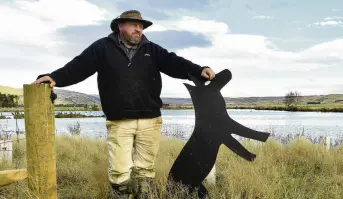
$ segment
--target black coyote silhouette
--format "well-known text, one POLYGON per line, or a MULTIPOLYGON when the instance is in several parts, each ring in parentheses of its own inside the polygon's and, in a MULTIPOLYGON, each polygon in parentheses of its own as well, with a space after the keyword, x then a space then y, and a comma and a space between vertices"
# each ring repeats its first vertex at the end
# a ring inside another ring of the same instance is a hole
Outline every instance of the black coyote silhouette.
POLYGON ((215 163, 220 145, 223 144, 241 157, 249 161, 253 161, 257 155, 250 152, 241 145, 231 134, 234 134, 264 142, 268 139, 270 133, 262 132, 253 130, 242 125, 235 121, 228 115, 225 102, 220 91, 232 78, 232 74, 228 69, 224 69, 216 75, 209 85, 205 85, 206 80, 199 80, 189 74, 190 79, 194 82, 195 86, 185 83, 184 84, 187 88, 191 96, 195 111, 195 125, 193 133, 181 151, 174 163, 168 175, 168 182, 177 182, 187 186, 190 191, 198 190, 198 198, 204 198, 208 193, 202 182, 210 172, 215 163))

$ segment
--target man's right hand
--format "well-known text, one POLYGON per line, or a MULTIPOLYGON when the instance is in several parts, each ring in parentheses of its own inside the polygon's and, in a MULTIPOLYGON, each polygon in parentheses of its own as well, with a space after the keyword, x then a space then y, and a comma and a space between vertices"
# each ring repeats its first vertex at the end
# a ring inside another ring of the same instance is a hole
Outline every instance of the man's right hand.
POLYGON ((31 83, 32 84, 39 84, 43 82, 50 82, 50 87, 54 87, 56 84, 56 82, 49 76, 44 76, 31 83))

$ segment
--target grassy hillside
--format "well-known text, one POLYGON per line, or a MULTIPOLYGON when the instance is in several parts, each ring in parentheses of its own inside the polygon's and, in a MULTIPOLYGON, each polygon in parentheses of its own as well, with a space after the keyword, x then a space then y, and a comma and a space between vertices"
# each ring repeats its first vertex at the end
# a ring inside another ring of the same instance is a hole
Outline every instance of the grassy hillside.
POLYGON ((0 92, 4 94, 21 95, 19 96, 23 95, 23 90, 19 88, 15 88, 7 86, 1 86, 0 84, 0 92))
MULTIPOLYGON (((243 105, 251 106, 255 105, 260 106, 279 106, 284 105, 284 96, 277 96, 273 97, 255 97, 233 98, 225 98, 228 104, 232 105, 245 106, 243 105)), ((300 98, 300 102, 299 104, 300 106, 305 105, 309 102, 320 102, 321 105, 343 105, 343 98, 343 94, 332 94, 328 95, 317 95, 303 96, 300 98), (342 101, 338 102, 334 102, 337 100, 342 100, 342 101)))
MULTIPOLYGON (((243 143, 247 149, 257 154, 257 159, 253 162, 248 162, 237 156, 227 148, 221 145, 216 164, 217 182, 216 186, 205 184, 212 198, 237 198, 254 199, 259 198, 278 199, 282 198, 293 199, 321 199, 325 198, 336 199, 342 198, 343 192, 343 146, 326 150, 320 145, 314 145, 309 140, 303 139, 295 140, 286 145, 282 145, 271 139, 259 146, 247 141, 243 143)), ((109 198, 107 172, 108 163, 107 158, 107 146, 105 141, 82 139, 75 137, 65 137, 57 136, 56 141, 58 198, 69 199, 75 198, 80 199, 101 198, 105 199, 109 198)), ((156 162, 156 179, 149 192, 149 199, 165 198, 163 199, 194 198, 186 195, 183 190, 179 189, 170 193, 165 188, 167 175, 172 164, 182 148, 183 143, 177 140, 162 139, 160 149, 156 162)), ((0 188, 0 195, 9 198, 17 198, 17 193, 20 199, 28 198, 27 186, 26 181, 0 188)), ((25 142, 20 142, 19 149, 14 141, 14 161, 19 164, 19 168, 26 168, 25 142)), ((15 168, 10 165, 0 165, 0 170, 15 168)))
MULTIPOLYGON (((100 100, 98 96, 90 95, 82 93, 66 90, 62 89, 54 88, 54 92, 57 94, 57 98, 55 102, 55 104, 95 104, 99 105, 100 104, 100 100)), ((23 89, 21 88, 16 88, 5 86, 0 86, 0 93, 20 95, 19 104, 23 104, 23 89)))
MULTIPOLYGON (((244 97, 238 98, 224 97, 225 100, 228 106, 242 106, 248 107, 253 106, 268 107, 283 106, 284 96, 273 96, 269 97, 244 97)), ((55 102, 55 104, 95 104, 100 105, 100 99, 98 95, 90 95, 78 92, 55 88, 54 91, 58 97, 55 102)), ((310 105, 311 107, 328 108, 343 108, 343 98, 343 94, 331 94, 329 95, 321 95, 305 96, 301 97, 299 106, 309 107, 308 102, 320 102, 320 104, 310 105), (334 102, 338 100, 342 100, 342 101, 334 102)), ((189 98, 162 98, 163 103, 168 104, 172 106, 192 106, 192 100, 189 98)), ((19 88, 15 88, 4 86, 0 86, 0 92, 8 94, 15 94, 21 96, 19 102, 19 103, 23 104, 23 89, 19 88)))

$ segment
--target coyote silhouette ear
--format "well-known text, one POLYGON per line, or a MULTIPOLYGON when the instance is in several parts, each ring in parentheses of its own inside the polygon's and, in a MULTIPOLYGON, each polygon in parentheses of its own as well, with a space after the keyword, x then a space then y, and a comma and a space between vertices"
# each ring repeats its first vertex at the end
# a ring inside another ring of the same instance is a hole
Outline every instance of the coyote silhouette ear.
POLYGON ((232 79, 232 74, 230 70, 226 69, 225 69, 221 71, 215 75, 215 77, 212 82, 212 86, 213 86, 220 90, 232 79))
POLYGON ((190 74, 188 74, 190 80, 194 82, 194 83, 197 87, 200 86, 204 86, 204 83, 207 81, 204 79, 201 80, 197 78, 190 74))
POLYGON ((192 90, 193 92, 194 89, 196 87, 187 83, 183 83, 191 95, 192 90))

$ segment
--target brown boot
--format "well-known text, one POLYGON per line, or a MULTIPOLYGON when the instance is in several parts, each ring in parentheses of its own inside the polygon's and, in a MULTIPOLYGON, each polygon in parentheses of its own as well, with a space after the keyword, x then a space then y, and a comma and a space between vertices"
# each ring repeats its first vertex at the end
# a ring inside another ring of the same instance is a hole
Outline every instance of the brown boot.
POLYGON ((110 198, 117 199, 127 199, 131 198, 132 190, 130 187, 129 182, 124 182, 126 183, 118 184, 114 184, 110 183, 111 185, 111 191, 110 198))
POLYGON ((148 199, 151 193, 150 189, 151 191, 152 179, 150 178, 134 178, 132 182, 132 189, 134 197, 132 198, 137 199, 148 199))

